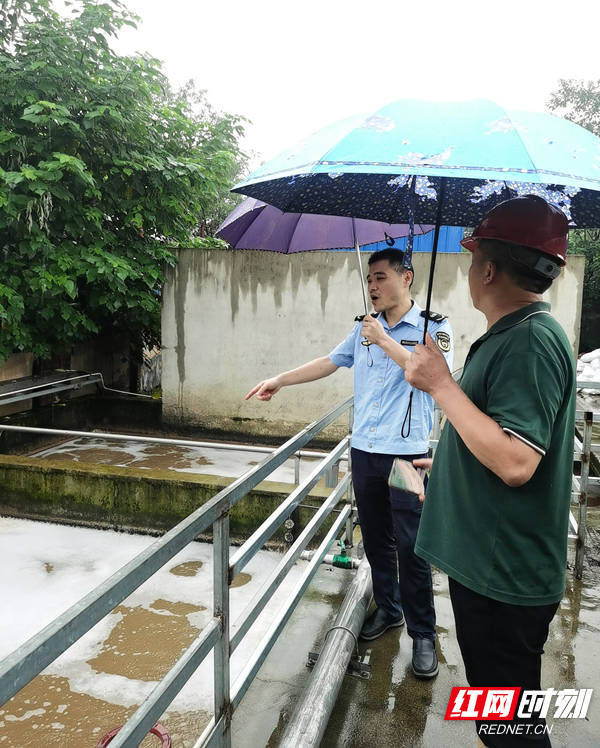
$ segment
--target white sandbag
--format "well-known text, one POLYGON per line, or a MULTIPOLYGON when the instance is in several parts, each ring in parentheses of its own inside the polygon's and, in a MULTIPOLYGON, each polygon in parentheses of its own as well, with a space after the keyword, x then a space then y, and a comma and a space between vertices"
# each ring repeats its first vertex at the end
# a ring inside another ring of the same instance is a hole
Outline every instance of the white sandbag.
POLYGON ((594 378, 597 372, 590 364, 586 364, 581 372, 577 378, 584 381, 594 381, 594 378))
POLYGON ((595 359, 600 359, 600 348, 584 354, 579 359, 584 363, 589 363, 595 359))

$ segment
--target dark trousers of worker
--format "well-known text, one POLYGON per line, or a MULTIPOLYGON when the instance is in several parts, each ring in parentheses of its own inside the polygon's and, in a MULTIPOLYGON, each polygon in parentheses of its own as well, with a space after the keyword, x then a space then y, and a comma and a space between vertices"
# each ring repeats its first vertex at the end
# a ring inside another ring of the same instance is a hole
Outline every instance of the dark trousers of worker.
MULTIPOLYGON (((522 690, 540 691, 541 686, 541 660, 551 621, 558 608, 558 603, 534 606, 517 605, 501 602, 480 594, 449 578, 449 589, 455 620, 457 638, 461 652, 469 685, 475 687, 487 687, 520 686, 522 690)), ((530 718, 513 718, 512 722, 521 732, 498 734, 498 725, 505 729, 508 723, 476 721, 476 728, 481 741, 491 748, 547 748, 552 744, 545 729, 546 721, 535 714, 530 718)))
MULTIPOLYGON (((414 494, 405 493, 389 487, 388 478, 394 459, 394 455, 374 454, 351 448, 352 478, 365 552, 371 568, 373 584, 373 595, 377 606, 396 618, 404 611, 408 634, 414 638, 435 638, 435 614, 431 573, 429 564, 414 554, 414 549, 422 508, 422 504, 414 494)), ((401 455, 402 459, 410 460, 428 455, 401 455)))

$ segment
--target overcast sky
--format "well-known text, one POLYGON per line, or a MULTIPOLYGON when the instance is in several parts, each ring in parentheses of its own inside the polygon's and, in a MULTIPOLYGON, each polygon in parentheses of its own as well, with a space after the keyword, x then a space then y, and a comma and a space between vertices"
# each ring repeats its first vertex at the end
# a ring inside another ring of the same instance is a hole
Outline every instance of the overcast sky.
POLYGON ((328 123, 356 113, 370 112, 398 98, 451 99, 489 98, 508 108, 542 111, 559 78, 600 79, 598 40, 600 5, 596 0, 452 0, 368 0, 364 2, 329 0, 252 0, 123 0, 141 19, 137 31, 124 31, 116 47, 121 52, 145 51, 162 60, 166 74, 175 86, 192 77, 216 108, 250 118, 244 147, 256 153, 255 166, 328 123))

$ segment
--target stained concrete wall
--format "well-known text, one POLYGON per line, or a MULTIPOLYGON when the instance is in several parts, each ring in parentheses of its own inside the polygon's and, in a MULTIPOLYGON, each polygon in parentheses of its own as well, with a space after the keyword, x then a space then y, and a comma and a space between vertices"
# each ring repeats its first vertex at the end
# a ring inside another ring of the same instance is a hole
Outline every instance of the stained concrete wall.
MULTIPOLYGON (((352 373, 343 369, 324 380, 281 390, 270 402, 244 401, 244 394, 259 381, 327 353, 348 334, 362 305, 355 254, 342 252, 310 252, 287 255, 256 251, 220 251, 181 249, 178 265, 170 269, 163 295, 162 335, 163 357, 163 418, 166 423, 261 436, 280 436, 292 434, 352 393, 352 373)), ((471 342, 485 331, 485 318, 471 305, 467 278, 470 254, 441 254, 437 259, 432 308, 449 316, 455 335, 455 369, 462 366, 471 342)), ((580 324, 584 257, 570 257, 568 266, 546 296, 576 351, 580 324)), ((421 252, 413 257, 415 272, 413 296, 424 308, 430 255, 421 252)), ((342 433, 348 425, 345 421, 329 431, 332 437, 342 433)), ((368 256, 365 252, 362 259, 365 274, 368 256)))

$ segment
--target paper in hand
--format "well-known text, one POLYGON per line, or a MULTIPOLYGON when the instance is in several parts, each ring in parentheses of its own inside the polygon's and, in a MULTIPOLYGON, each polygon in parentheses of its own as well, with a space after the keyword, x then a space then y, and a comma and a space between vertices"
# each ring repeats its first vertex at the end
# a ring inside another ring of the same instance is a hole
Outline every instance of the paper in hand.
POLYGON ((398 490, 412 493, 418 496, 424 494, 425 490, 423 480, 424 470, 415 468, 409 461, 396 457, 393 462, 392 468, 389 475, 388 482, 389 486, 398 490))

